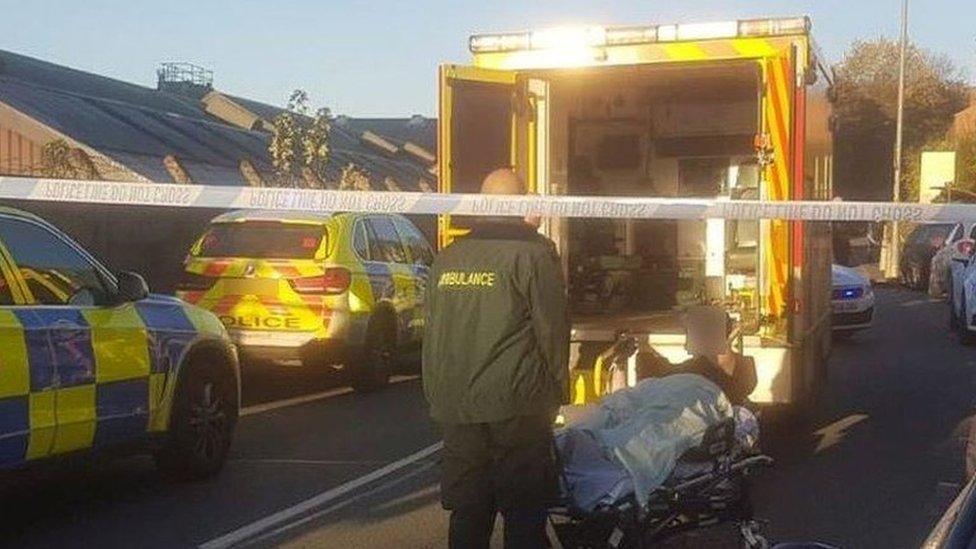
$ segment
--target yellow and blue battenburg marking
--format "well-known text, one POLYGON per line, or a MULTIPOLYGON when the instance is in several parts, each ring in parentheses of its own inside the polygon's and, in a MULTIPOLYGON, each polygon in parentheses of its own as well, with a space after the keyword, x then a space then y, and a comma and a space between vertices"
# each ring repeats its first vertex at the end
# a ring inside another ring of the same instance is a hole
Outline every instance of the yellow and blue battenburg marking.
POLYGON ((143 302, 106 309, 82 309, 66 307, 22 307, 11 310, 0 310, 0 357, 0 467, 15 465, 28 460, 85 449, 144 439, 148 432, 166 430, 174 384, 167 376, 177 368, 202 327, 196 326, 182 303, 164 298, 152 298, 143 302))

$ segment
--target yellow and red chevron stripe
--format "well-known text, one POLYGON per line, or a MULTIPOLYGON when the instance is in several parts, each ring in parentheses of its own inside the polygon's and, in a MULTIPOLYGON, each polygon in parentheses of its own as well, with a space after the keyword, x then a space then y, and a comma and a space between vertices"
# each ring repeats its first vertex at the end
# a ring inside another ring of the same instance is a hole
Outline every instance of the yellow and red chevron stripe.
MULTIPOLYGON (((765 100, 763 106, 764 131, 769 138, 772 160, 765 168, 765 181, 764 198, 771 201, 783 201, 791 199, 791 165, 792 155, 791 140, 792 116, 791 105, 793 86, 793 68, 789 57, 780 56, 762 59, 762 68, 765 84, 765 100)), ((781 319, 787 313, 786 306, 789 288, 790 244, 790 222, 772 219, 769 223, 768 245, 764 247, 764 261, 768 278, 768 286, 766 294, 766 313, 775 319, 781 319)))

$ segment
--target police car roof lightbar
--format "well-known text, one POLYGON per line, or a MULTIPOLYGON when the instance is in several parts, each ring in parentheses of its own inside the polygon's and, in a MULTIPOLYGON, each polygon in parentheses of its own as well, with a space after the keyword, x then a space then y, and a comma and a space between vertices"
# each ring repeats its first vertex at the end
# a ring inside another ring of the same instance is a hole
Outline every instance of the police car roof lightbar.
POLYGON ((514 33, 498 33, 474 35, 469 38, 469 48, 472 53, 495 53, 526 50, 597 47, 695 40, 805 34, 810 31, 810 21, 807 16, 799 17, 743 20, 708 23, 692 23, 664 25, 604 27, 600 26, 562 27, 514 33))

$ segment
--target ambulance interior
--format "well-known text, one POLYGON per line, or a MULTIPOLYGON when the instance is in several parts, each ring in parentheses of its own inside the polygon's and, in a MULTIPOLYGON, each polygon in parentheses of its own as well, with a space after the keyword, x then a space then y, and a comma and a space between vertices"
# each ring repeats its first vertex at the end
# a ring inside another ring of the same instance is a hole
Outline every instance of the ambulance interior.
MULTIPOLYGON (((760 119, 761 75, 755 62, 725 62, 716 64, 670 64, 553 72, 543 77, 548 81, 550 185, 558 194, 603 196, 686 197, 735 200, 759 198, 760 171, 755 145, 760 119)), ((573 314, 581 322, 615 316, 643 319, 643 329, 651 318, 665 323, 656 330, 678 330, 676 315, 659 313, 678 310, 695 303, 725 303, 747 334, 757 327, 761 266, 759 255, 759 221, 588 219, 564 219, 551 226, 566 263, 573 314)))

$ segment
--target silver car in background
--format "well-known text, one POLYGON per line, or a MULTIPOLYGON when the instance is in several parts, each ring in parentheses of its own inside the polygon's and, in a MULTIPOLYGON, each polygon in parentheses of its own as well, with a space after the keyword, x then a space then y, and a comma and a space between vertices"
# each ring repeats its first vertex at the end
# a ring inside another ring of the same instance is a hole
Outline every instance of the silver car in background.
POLYGON ((946 296, 947 300, 951 300, 950 288, 954 277, 957 273, 953 273, 954 266, 952 258, 955 253, 955 245, 964 240, 971 240, 976 239, 976 221, 967 221, 955 224, 943 243, 933 255, 930 261, 928 284, 928 292, 931 297, 937 298, 946 296))

